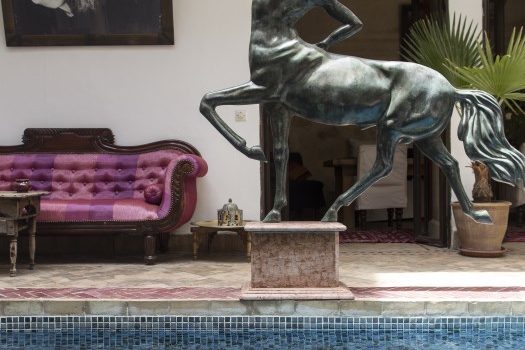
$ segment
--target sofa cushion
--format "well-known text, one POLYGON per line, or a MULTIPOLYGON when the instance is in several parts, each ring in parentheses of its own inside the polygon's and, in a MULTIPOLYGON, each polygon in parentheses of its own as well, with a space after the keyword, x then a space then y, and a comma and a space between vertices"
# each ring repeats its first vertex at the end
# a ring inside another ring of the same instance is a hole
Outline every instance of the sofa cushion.
POLYGON ((175 170, 179 164, 186 164, 182 196, 184 203, 180 206, 182 211, 178 222, 169 229, 176 228, 189 220, 193 214, 197 198, 195 182, 197 177, 205 176, 207 169, 207 164, 201 157, 193 154, 184 154, 177 150, 163 149, 160 150, 134 154, 82 153, 34 153, 0 154, 0 190, 11 190, 13 182, 18 178, 30 178, 32 189, 51 192, 42 198, 44 202, 40 221, 128 221, 159 220, 166 218, 174 207, 171 181, 175 170), (145 191, 151 186, 158 186, 160 190, 160 198, 151 198, 150 204, 146 202, 145 191), (45 203, 48 199, 54 203, 45 203))
POLYGON ((147 203, 156 205, 160 205, 162 201, 163 194, 163 190, 161 186, 159 185, 153 184, 155 185, 150 185, 145 188, 144 193, 144 198, 147 203))
POLYGON ((154 220, 158 219, 159 206, 146 203, 143 199, 131 199, 94 199, 90 200, 80 199, 73 200, 53 199, 42 199, 40 215, 38 217, 38 221, 42 222, 85 221, 135 221, 154 220))
POLYGON ((138 154, 30 154, 0 155, 0 190, 10 190, 14 181, 18 178, 29 178, 33 190, 42 190, 51 192, 49 199, 85 200, 100 199, 139 199, 144 200, 144 191, 147 186, 154 184, 164 184, 167 169, 170 163, 183 156, 180 152, 172 150, 161 150, 138 154))

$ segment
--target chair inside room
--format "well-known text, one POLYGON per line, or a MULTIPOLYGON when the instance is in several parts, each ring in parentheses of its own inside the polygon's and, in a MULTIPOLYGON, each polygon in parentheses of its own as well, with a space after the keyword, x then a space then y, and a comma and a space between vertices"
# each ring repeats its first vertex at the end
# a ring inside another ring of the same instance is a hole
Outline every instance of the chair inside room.
MULTIPOLYGON (((363 194, 356 201, 356 227, 360 229, 367 229, 367 211, 371 210, 386 209, 388 214, 388 226, 393 227, 394 213, 395 215, 395 225, 396 229, 400 229, 402 225, 403 211, 408 206, 407 185, 407 149, 406 145, 399 145, 396 150, 395 155, 393 169, 390 174, 373 185, 363 194)), ((372 167, 376 158, 376 145, 359 145, 358 156, 357 176, 358 180, 365 176, 372 167)))

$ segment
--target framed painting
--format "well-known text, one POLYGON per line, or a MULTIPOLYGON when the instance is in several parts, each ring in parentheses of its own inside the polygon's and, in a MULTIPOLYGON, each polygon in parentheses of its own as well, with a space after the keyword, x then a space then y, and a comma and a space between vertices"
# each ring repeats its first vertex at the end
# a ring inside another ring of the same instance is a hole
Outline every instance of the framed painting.
POLYGON ((2 0, 2 6, 7 46, 58 46, 81 45, 170 45, 174 44, 173 23, 173 9, 172 0, 2 0))

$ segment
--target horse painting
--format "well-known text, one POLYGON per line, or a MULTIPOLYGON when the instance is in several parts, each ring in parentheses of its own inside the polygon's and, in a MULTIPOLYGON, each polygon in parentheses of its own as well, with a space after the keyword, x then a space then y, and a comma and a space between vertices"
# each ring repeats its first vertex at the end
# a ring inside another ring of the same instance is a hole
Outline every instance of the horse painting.
POLYGON ((233 146, 248 157, 264 162, 265 156, 260 146, 247 147, 245 140, 231 129, 217 114, 216 107, 224 105, 264 104, 268 109, 274 144, 273 149, 276 173, 276 189, 273 209, 266 215, 265 222, 280 222, 281 211, 286 204, 286 180, 288 157, 288 137, 292 116, 298 116, 316 122, 335 126, 356 125, 362 128, 377 126, 377 157, 371 170, 348 190, 339 196, 324 215, 322 221, 337 221, 337 211, 343 206, 349 205, 369 187, 391 172, 396 144, 401 143, 413 143, 445 173, 465 213, 476 221, 489 224, 493 221, 487 211, 474 209, 461 183, 458 164, 441 141, 440 135, 446 128, 457 103, 463 113, 457 136, 463 141, 466 153, 471 159, 485 163, 490 169, 492 177, 498 181, 521 186, 525 179, 525 157, 510 145, 504 134, 501 108, 496 99, 487 93, 473 90, 457 90, 438 72, 417 64, 405 62, 387 62, 333 54, 325 51, 328 47, 352 36, 361 29, 362 23, 353 12, 337 0, 252 0, 252 28, 249 52, 251 77, 249 82, 235 87, 207 94, 202 99, 200 111, 233 146), (329 15, 343 24, 319 44, 310 44, 301 39, 294 27, 297 21, 313 8, 323 7, 329 15))

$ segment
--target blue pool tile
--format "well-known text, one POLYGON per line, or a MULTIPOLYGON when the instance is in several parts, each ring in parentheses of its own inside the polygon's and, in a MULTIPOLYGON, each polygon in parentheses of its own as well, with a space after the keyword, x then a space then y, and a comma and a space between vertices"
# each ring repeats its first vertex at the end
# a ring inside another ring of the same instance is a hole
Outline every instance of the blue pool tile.
POLYGON ((0 349, 107 349, 113 348, 126 349, 274 349, 373 349, 423 349, 428 350, 469 349, 525 349, 525 317, 445 317, 439 318, 409 317, 346 317, 255 317, 139 316, 75 316, 69 317, 33 316, 29 317, 0 317, 0 349), (85 348, 80 344, 88 344, 85 348))

